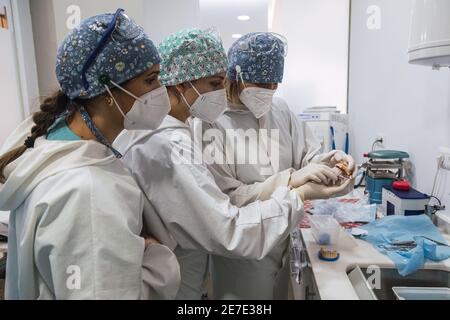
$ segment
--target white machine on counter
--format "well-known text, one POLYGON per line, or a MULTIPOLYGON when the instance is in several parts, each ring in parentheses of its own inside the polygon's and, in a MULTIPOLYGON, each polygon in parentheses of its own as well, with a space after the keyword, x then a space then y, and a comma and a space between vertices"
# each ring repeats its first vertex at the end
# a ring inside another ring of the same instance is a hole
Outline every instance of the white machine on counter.
POLYGON ((443 67, 450 67, 450 0, 415 0, 412 14, 409 53, 409 63, 430 66, 437 70, 443 67))
POLYGON ((392 185, 385 185, 382 190, 382 207, 385 212, 388 216, 392 215, 413 216, 423 214, 425 213, 425 208, 428 204, 430 200, 429 196, 411 188, 410 190, 396 190, 392 185))
POLYGON ((349 122, 347 114, 341 114, 336 107, 312 107, 307 109, 299 115, 300 120, 308 124, 308 125, 312 130, 317 138, 321 143, 323 148, 322 152, 328 152, 335 149, 344 151, 344 152, 348 153, 349 145, 349 122))

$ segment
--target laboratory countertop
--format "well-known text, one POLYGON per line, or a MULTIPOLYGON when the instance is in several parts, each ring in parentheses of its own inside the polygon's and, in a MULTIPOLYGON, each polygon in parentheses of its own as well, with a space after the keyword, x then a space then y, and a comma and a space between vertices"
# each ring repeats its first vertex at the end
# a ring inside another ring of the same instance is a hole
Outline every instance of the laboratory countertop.
MULTIPOLYGON (((322 300, 358 300, 359 298, 348 277, 347 272, 358 266, 362 267, 375 266, 382 268, 395 268, 394 263, 386 256, 377 251, 370 243, 362 240, 354 239, 355 248, 339 248, 340 256, 340 260, 333 262, 326 262, 319 259, 318 254, 320 247, 314 240, 311 229, 301 229, 302 235, 304 240, 314 276, 320 296, 322 300)), ((450 271, 450 258, 439 263, 433 262, 426 262, 424 269, 429 269, 450 271)), ((450 238, 446 235, 447 240, 450 238)))

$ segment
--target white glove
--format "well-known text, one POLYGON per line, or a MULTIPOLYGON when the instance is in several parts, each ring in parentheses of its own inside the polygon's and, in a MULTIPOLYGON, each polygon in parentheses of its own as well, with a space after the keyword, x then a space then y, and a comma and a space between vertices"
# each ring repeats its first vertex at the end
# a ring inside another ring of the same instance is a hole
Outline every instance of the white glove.
POLYGON ((296 189, 295 190, 303 201, 307 200, 328 199, 333 197, 337 197, 346 195, 353 188, 354 180, 350 179, 339 185, 334 186, 330 186, 322 185, 312 182, 307 183, 296 189))
POLYGON ((353 158, 351 156, 340 150, 334 150, 326 154, 323 154, 320 158, 320 163, 328 165, 330 167, 335 167, 338 163, 342 162, 346 162, 348 167, 349 171, 353 173, 355 170, 355 162, 353 158))
POLYGON ((318 184, 322 184, 326 185, 333 184, 338 181, 338 173, 334 170, 327 166, 323 164, 316 164, 312 163, 295 172, 291 175, 291 179, 289 185, 294 188, 297 188, 309 182, 315 182, 318 184))

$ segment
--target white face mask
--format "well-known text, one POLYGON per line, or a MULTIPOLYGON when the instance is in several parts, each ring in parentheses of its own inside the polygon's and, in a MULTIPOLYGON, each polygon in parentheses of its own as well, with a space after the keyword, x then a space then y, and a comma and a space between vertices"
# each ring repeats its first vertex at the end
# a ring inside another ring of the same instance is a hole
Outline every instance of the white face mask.
POLYGON ((276 91, 270 89, 255 87, 248 88, 244 88, 240 95, 240 99, 243 104, 252 112, 257 119, 259 119, 272 109, 272 105, 273 97, 276 91))
POLYGON ((161 124, 164 118, 167 116, 171 109, 170 102, 166 87, 163 86, 147 93, 140 97, 138 97, 116 84, 112 84, 135 99, 135 101, 129 112, 125 115, 109 89, 107 90, 119 111, 124 116, 124 128, 128 130, 153 130, 158 128, 161 124))
POLYGON ((227 99, 226 90, 222 89, 210 92, 204 94, 200 94, 198 90, 190 83, 192 87, 199 96, 191 107, 182 93, 181 96, 185 103, 190 109, 191 115, 204 121, 210 124, 214 123, 219 117, 223 114, 227 107, 227 99))

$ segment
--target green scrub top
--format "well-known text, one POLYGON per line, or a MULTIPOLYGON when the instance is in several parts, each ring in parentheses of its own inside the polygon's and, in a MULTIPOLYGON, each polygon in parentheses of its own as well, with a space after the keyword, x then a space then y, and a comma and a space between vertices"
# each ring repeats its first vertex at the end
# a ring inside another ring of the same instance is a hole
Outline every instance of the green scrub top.
POLYGON ((82 139, 78 136, 70 129, 65 120, 65 118, 60 118, 49 130, 47 136, 47 140, 56 141, 73 141, 80 140, 82 139))

